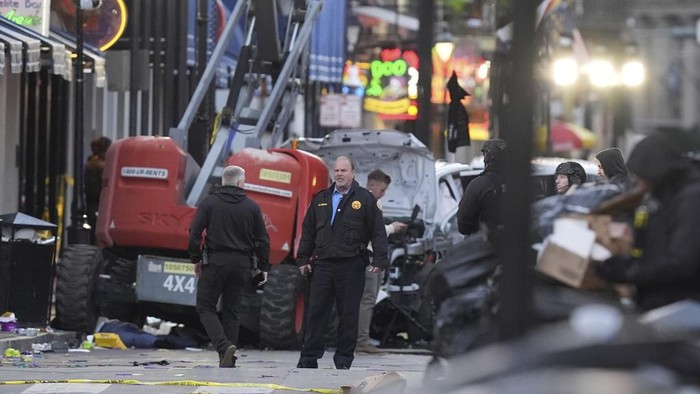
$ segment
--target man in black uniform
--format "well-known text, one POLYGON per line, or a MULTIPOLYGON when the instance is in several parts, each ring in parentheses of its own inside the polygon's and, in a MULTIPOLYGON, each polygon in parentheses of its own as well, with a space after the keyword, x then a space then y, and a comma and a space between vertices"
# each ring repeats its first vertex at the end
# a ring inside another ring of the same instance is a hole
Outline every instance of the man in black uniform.
POLYGON ((575 185, 579 186, 586 182, 587 175, 582 165, 573 161, 568 161, 560 164, 556 167, 554 177, 555 175, 555 189, 557 194, 566 194, 575 185))
POLYGON ((341 156, 336 159, 334 166, 334 184, 315 195, 307 212, 302 227, 302 235, 297 255, 297 261, 302 275, 312 273, 304 339, 297 368, 318 368, 317 360, 323 356, 324 350, 325 332, 334 300, 339 318, 336 353, 333 358, 337 369, 349 369, 352 365, 357 340, 359 307, 365 283, 365 271, 378 272, 388 267, 387 250, 387 237, 381 210, 372 194, 354 181, 355 171, 354 165, 348 157, 341 156), (373 262, 370 266, 366 247, 370 240, 373 246, 373 262))
POLYGON ((469 235, 480 231, 482 222, 486 227, 490 237, 495 236, 497 231, 502 225, 499 202, 502 194, 505 190, 505 180, 501 172, 503 152, 506 148, 506 141, 499 139, 491 139, 485 143, 482 149, 484 156, 485 170, 477 177, 468 184, 459 204, 457 215, 458 231, 464 235, 469 235))
POLYGON ((237 166, 227 166, 222 173, 222 186, 202 201, 191 224, 188 250, 192 261, 195 265, 195 273, 199 278, 197 286, 196 308, 201 322, 220 357, 220 367, 235 367, 235 354, 240 324, 238 312, 245 283, 261 271, 262 277, 261 285, 267 281, 268 262, 270 250, 269 237, 266 230, 261 210, 255 202, 248 198, 242 187, 245 181, 245 170, 237 166), (216 305, 222 295, 222 322, 217 318, 216 305), (253 255, 257 256, 258 265, 256 270, 252 272, 253 255))

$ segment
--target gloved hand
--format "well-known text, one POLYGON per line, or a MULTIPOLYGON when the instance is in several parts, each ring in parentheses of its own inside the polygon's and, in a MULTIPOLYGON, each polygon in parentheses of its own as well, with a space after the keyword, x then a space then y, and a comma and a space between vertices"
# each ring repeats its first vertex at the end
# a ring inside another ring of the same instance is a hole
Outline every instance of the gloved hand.
POLYGON ((594 267, 599 276, 612 282, 624 283, 629 281, 631 272, 634 268, 634 264, 630 258, 619 256, 614 256, 604 261, 596 261, 594 267))

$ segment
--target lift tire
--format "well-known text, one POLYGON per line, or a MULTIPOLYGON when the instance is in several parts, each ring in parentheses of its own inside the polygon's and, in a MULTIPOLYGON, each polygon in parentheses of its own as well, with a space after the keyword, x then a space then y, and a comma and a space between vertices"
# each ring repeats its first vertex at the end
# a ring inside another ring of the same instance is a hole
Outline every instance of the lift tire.
POLYGON ((56 319, 53 324, 55 328, 83 333, 90 333, 94 332, 98 314, 98 310, 95 303, 94 294, 95 285, 103 265, 103 253, 97 246, 82 244, 66 246, 57 268, 56 291, 55 298, 56 319))
POLYGON ((303 278, 294 264, 281 264, 271 267, 267 282, 264 286, 260 314, 260 336, 261 344, 265 347, 275 349, 299 349, 301 343, 302 327, 304 315, 304 305, 303 278))
POLYGON ((136 278, 136 262, 134 261, 118 257, 110 261, 105 268, 105 273, 109 275, 109 279, 99 279, 96 290, 96 304, 101 315, 111 319, 117 319, 136 323, 140 320, 142 320, 138 310, 134 285, 136 278))

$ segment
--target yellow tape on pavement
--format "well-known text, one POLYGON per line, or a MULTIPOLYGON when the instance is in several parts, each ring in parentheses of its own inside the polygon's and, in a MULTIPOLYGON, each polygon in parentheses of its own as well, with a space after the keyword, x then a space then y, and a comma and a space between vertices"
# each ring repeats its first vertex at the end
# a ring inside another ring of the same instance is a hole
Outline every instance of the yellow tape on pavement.
POLYGON ((21 385, 44 384, 55 384, 66 383, 73 384, 82 383, 105 384, 139 385, 154 386, 199 386, 224 387, 269 388, 267 389, 294 391, 301 392, 311 392, 325 394, 340 394, 344 391, 341 389, 300 388, 296 388, 273 384, 241 383, 225 383, 189 380, 171 381, 154 382, 126 379, 113 380, 109 379, 70 379, 68 380, 28 380, 0 381, 0 385, 21 385))

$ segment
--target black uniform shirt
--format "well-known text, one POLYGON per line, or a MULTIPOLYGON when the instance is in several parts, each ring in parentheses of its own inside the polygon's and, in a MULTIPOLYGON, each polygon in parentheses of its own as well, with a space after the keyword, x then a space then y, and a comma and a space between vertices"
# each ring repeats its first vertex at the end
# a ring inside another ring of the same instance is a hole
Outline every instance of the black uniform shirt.
POLYGON ((373 265, 383 269, 388 267, 387 248, 388 243, 381 210, 374 196, 354 180, 349 190, 342 198, 332 224, 332 194, 335 189, 335 184, 315 195, 305 216, 302 228, 302 235, 297 255, 298 266, 308 264, 312 257, 316 260, 325 260, 358 256, 367 246, 368 242, 372 242, 374 253, 373 265))

